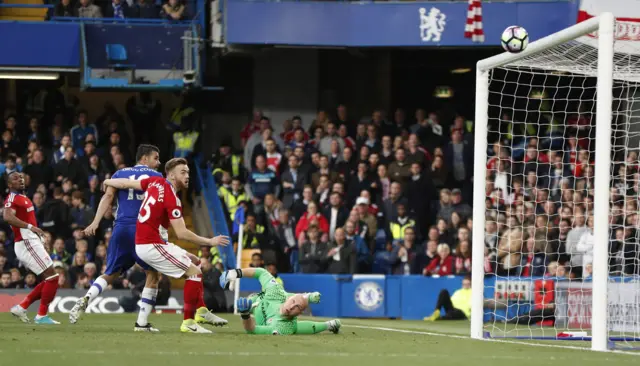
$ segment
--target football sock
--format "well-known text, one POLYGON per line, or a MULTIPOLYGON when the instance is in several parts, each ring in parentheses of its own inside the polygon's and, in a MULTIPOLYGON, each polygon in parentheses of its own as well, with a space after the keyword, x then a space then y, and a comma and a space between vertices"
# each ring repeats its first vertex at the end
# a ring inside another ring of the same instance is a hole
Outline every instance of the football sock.
POLYGON ((43 281, 37 285, 24 299, 19 305, 24 309, 26 310, 33 303, 41 298, 41 295, 43 287, 44 287, 45 281, 43 281))
POLYGON ((314 334, 322 332, 328 330, 328 322, 322 322, 302 321, 298 321, 296 334, 314 334))
POLYGON ((88 291, 86 295, 88 298, 89 296, 89 301, 91 301, 96 297, 103 292, 103 290, 107 288, 108 284, 106 280, 105 281, 102 277, 98 277, 100 278, 96 279, 88 291))
POLYGON ((137 320, 137 325, 143 326, 147 325, 148 321, 148 317, 152 310, 155 305, 156 299, 158 292, 158 288, 152 288, 144 287, 141 296, 141 303, 139 312, 137 320))
POLYGON ((202 275, 196 275, 197 279, 198 277, 200 281, 199 284, 200 284, 199 289, 199 293, 198 300, 196 305, 196 309, 198 309, 203 307, 207 308, 206 307, 204 300, 204 290, 202 280, 202 275))
POLYGON ((39 305, 38 316, 41 317, 46 316, 48 312, 49 305, 55 297, 58 287, 58 275, 56 274, 44 280, 44 285, 42 289, 41 296, 40 307, 39 305))
POLYGON ((188 278, 185 282, 184 289, 184 319, 194 319, 196 309, 197 309, 198 300, 201 295, 202 283, 199 277, 192 276, 188 278))

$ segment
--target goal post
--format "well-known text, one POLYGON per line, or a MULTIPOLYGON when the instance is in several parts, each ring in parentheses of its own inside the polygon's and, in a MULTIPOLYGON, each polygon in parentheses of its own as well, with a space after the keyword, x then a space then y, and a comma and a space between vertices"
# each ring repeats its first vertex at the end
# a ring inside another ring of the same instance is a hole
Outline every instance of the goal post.
MULTIPOLYGON (((592 280, 578 283, 572 279, 569 287, 578 286, 577 300, 591 303, 578 305, 591 309, 590 318, 582 323, 590 323, 590 328, 581 325, 578 332, 570 332, 572 326, 560 327, 554 322, 551 339, 566 337, 591 342, 591 349, 601 351, 609 349, 608 301, 610 224, 609 220, 612 165, 611 151, 615 56, 614 47, 615 17, 610 13, 605 13, 531 43, 521 54, 503 53, 478 62, 476 72, 476 86, 473 199, 472 284, 471 338, 484 339, 492 336, 485 326, 487 321, 507 335, 515 334, 520 339, 544 339, 531 323, 524 328, 525 336, 519 336, 517 325, 513 328, 505 324, 514 316, 508 314, 515 308, 516 317, 534 307, 512 299, 513 292, 521 291, 515 296, 530 296, 522 291, 532 292, 535 281, 531 273, 527 279, 522 279, 522 268, 534 265, 524 258, 529 252, 526 232, 537 232, 537 227, 530 228, 515 219, 514 240, 521 241, 518 268, 506 266, 490 276, 496 280, 489 292, 484 282, 491 277, 485 275, 487 264, 485 237, 487 205, 511 194, 517 201, 519 192, 514 192, 514 177, 522 183, 526 176, 517 177, 512 173, 508 187, 512 192, 499 191, 497 196, 487 194, 487 177, 501 172, 490 172, 487 164, 490 133, 501 135, 517 135, 513 131, 516 118, 532 119, 531 114, 539 115, 534 122, 523 121, 523 129, 553 127, 555 115, 554 107, 543 112, 539 105, 532 106, 529 93, 522 102, 520 84, 526 84, 527 90, 542 89, 552 80, 558 90, 562 89, 557 85, 568 83, 568 96, 541 96, 537 99, 555 104, 574 104, 591 103, 595 109, 595 134, 588 143, 596 143, 595 157, 591 157, 595 174, 593 180, 593 207, 588 214, 593 215, 592 280), (581 37, 597 33, 597 45, 585 53, 576 40, 581 37), (498 301, 498 280, 507 286, 522 287, 518 290, 505 290, 506 296, 498 301), (504 327, 497 318, 497 307, 504 307, 504 327), (508 126, 502 119, 502 113, 514 113, 508 126), (498 131, 490 130, 490 119, 499 125, 498 131), (486 299, 493 291, 497 295, 488 306, 486 299), (586 89, 573 98, 571 92, 581 87, 586 89), (495 92, 490 91, 494 84, 502 89, 495 92), (558 335, 565 330, 566 335, 558 335)), ((513 154, 526 151, 529 132, 523 132, 521 136, 525 144, 516 143, 514 137, 506 147, 513 154)), ((564 136, 550 137, 538 131, 532 135, 539 142, 554 144, 554 139, 563 139, 559 150, 566 151, 564 136)), ((509 262, 514 254, 498 248, 497 257, 509 262)), ((511 213, 511 208, 498 208, 496 217, 491 219, 501 225, 501 210, 511 213)), ((566 310, 568 303, 554 303, 555 312, 562 306, 566 310)), ((635 340, 638 335, 634 328, 632 337, 627 339, 623 333, 622 340, 635 340)), ((533 179, 552 179, 537 172, 533 179)), ((538 245, 538 236, 531 238, 531 245, 538 245)), ((502 164, 500 151, 495 152, 498 156, 498 165, 502 164)), ((539 190, 534 185, 532 193, 537 194, 539 190)), ((538 202, 534 196, 534 212, 538 202)), ((492 263, 499 268, 499 259, 492 263)), ((546 270, 548 258, 543 261, 546 270)), ((526 166, 528 155, 523 158, 526 166)), ((561 206, 562 199, 555 202, 561 206)), ((564 159, 561 165, 568 164, 564 159)))

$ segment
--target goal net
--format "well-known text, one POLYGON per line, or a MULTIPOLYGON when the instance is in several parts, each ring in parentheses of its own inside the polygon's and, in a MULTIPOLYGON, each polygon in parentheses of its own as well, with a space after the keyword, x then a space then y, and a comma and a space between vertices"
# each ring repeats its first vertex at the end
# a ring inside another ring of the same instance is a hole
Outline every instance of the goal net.
POLYGON ((640 60, 637 54, 614 52, 614 19, 607 13, 533 43, 521 54, 504 54, 479 62, 476 108, 476 132, 474 188, 473 291, 472 338, 513 338, 531 340, 576 340, 599 350, 615 347, 640 348, 640 214, 639 210, 640 188, 638 150, 640 146, 640 60))

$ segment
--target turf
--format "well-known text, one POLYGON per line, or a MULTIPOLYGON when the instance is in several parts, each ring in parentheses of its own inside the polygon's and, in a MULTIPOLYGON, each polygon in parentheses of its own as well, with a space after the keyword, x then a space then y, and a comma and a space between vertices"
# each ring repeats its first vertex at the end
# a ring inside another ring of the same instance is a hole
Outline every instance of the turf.
POLYGON ((305 336, 253 336, 244 334, 238 318, 226 313, 230 326, 216 329, 213 335, 183 334, 178 331, 182 316, 173 314, 153 315, 150 321, 163 332, 156 334, 134 333, 131 329, 136 316, 132 314, 110 315, 87 315, 76 325, 68 325, 66 314, 53 314, 53 318, 64 323, 59 326, 39 326, 21 323, 4 312, 0 317, 0 365, 32 365, 151 366, 223 363, 232 365, 250 362, 260 365, 281 365, 287 362, 304 362, 304 366, 327 365, 371 366, 378 365, 466 365, 519 366, 553 364, 603 365, 607 363, 618 365, 637 365, 640 359, 633 355, 614 353, 597 353, 584 350, 481 341, 465 338, 469 328, 469 322, 436 323, 384 320, 345 319, 341 334, 335 335, 330 333, 305 336))

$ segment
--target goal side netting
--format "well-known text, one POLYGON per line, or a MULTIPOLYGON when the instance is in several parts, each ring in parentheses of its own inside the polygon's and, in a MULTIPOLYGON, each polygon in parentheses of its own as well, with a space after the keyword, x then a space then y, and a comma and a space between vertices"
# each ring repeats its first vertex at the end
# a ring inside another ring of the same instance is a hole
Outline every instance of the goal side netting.
POLYGON ((638 159, 640 143, 640 57, 634 53, 615 52, 614 36, 615 22, 611 14, 604 14, 533 43, 521 54, 503 54, 479 62, 477 73, 474 191, 472 338, 512 338, 530 340, 573 340, 597 350, 640 347, 640 234, 640 163, 638 159))

